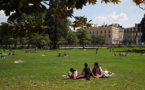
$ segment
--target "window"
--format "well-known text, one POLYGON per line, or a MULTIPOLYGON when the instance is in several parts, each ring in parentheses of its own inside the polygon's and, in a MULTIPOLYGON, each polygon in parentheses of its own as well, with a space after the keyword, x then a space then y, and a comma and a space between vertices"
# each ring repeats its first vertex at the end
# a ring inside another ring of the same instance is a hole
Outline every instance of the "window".
POLYGON ((100 33, 102 34, 102 29, 100 33))
POLYGON ((92 33, 95 34, 95 32, 92 33))
POLYGON ((111 33, 110 29, 109 32, 110 33, 111 33))
POLYGON ((89 31, 89 34, 91 34, 91 31, 89 31))
POLYGON ((110 35, 107 37, 110 38, 110 35))
POLYGON ((106 30, 104 30, 104 33, 106 33, 106 30))

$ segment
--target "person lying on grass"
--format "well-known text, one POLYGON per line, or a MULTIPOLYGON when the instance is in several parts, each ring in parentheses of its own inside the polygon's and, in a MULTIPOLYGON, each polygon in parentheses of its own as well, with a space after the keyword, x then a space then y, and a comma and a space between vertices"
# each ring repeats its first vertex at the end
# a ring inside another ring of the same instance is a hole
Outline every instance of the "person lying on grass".
POLYGON ((66 78, 68 78, 77 79, 78 77, 78 71, 72 68, 71 67, 70 72, 66 78))
POLYGON ((13 62, 16 63, 23 63, 24 61, 23 62, 20 58, 20 60, 13 62))
POLYGON ((85 67, 82 72, 82 75, 85 75, 83 76, 87 79, 85 80, 90 80, 91 74, 92 74, 94 78, 95 76, 92 72, 90 68, 89 68, 87 63, 84 64, 85 67))
POLYGON ((6 58, 4 56, 0 56, 0 58, 6 58))
POLYGON ((46 56, 45 52, 44 54, 40 55, 42 56, 46 56))

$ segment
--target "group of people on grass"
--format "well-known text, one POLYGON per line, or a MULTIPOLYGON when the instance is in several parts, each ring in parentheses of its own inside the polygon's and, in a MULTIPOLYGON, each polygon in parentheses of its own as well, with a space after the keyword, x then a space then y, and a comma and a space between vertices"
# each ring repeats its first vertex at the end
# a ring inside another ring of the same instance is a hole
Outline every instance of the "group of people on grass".
POLYGON ((24 52, 27 53, 37 53, 39 51, 35 50, 33 51, 31 50, 29 51, 24 52))
POLYGON ((70 78, 74 79, 85 78, 86 80, 90 80, 91 77, 97 78, 106 77, 110 77, 108 76, 112 74, 112 73, 108 71, 106 72, 105 73, 99 65, 97 61, 96 63, 95 61, 94 66, 93 70, 92 70, 89 68, 87 63, 84 64, 85 67, 84 68, 82 71, 81 75, 79 77, 78 75, 78 71, 72 68, 71 67, 70 72, 66 77, 66 78, 70 78), (106 74, 108 75, 105 75, 106 74))
POLYGON ((15 55, 15 51, 11 52, 9 52, 9 55, 15 55))
POLYGON ((129 53, 124 52, 122 53, 114 54, 114 56, 129 56, 129 53))
POLYGON ((59 53, 57 57, 66 57, 69 56, 65 53, 61 55, 61 53, 59 53))

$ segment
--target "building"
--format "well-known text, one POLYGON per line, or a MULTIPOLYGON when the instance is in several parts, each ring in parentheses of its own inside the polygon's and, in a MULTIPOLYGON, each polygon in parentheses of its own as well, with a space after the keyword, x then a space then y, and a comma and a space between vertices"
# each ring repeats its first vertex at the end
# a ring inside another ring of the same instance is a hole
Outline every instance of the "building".
POLYGON ((136 25, 133 27, 126 28, 124 31, 125 35, 125 41, 126 45, 141 45, 142 43, 141 42, 141 38, 142 34, 141 29, 138 29, 138 24, 134 24, 136 25))
POLYGON ((105 24, 101 26, 98 26, 97 24, 95 25, 93 26, 95 27, 91 27, 91 28, 87 30, 89 34, 88 33, 88 37, 92 38, 91 37, 92 35, 97 36, 95 37, 102 35, 105 37, 105 43, 110 45, 113 44, 122 44, 124 39, 124 29, 122 28, 123 27, 118 24, 114 24, 108 25, 105 24))

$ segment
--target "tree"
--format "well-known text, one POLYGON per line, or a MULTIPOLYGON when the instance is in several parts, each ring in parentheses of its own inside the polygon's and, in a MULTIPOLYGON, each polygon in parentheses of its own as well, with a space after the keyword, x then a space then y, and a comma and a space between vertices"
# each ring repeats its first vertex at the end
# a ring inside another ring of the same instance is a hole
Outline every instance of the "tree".
POLYGON ((61 37, 58 42, 58 44, 63 45, 67 44, 67 40, 65 38, 61 37))
POLYGON ((67 44, 74 45, 78 44, 79 40, 76 34, 74 33, 70 30, 68 30, 67 39, 67 44))
POLYGON ((84 32, 79 31, 80 33, 78 36, 78 37, 80 40, 80 46, 81 44, 84 50, 85 48, 85 44, 89 42, 90 40, 88 36, 87 37, 88 32, 86 31, 82 31, 84 32))
MULTIPOLYGON (((47 9, 48 6, 49 8, 51 4, 52 6, 52 0, 2 0, 0 2, 0 10, 3 10, 7 16, 11 14, 11 12, 22 13, 35 13, 35 11, 37 15, 40 14, 36 12, 45 12, 47 9)), ((57 2, 57 5, 55 4, 53 9, 51 9, 50 13, 54 15, 58 17, 56 18, 60 20, 60 21, 67 18, 68 17, 74 17, 75 19, 75 16, 73 16, 73 13, 75 9, 81 9, 85 6, 86 6, 87 3, 89 3, 89 5, 95 5, 97 2, 97 0, 80 0, 82 1, 78 0, 53 0, 55 2, 57 2)), ((87 25, 85 20, 87 19, 83 17, 81 17, 81 18, 77 24, 76 23, 74 27, 74 28, 77 27, 76 25, 80 25, 78 23, 85 24, 86 24, 86 28, 87 27, 90 27, 87 25)), ((117 0, 101 0, 101 3, 105 2, 106 4, 108 3, 112 3, 117 4, 121 1, 117 0)), ((138 4, 138 2, 139 1, 139 3, 141 3, 140 0, 136 0, 133 1, 138 4)))
POLYGON ((16 38, 14 38, 13 45, 14 43, 14 48, 16 48, 16 46, 20 44, 20 38, 18 37, 16 38))
POLYGON ((24 47, 23 46, 24 45, 28 44, 29 39, 28 41, 29 38, 27 37, 23 37, 22 39, 21 37, 20 44, 23 45, 20 47, 24 47))
POLYGON ((15 39, 11 36, 4 36, 2 40, 2 43, 6 45, 6 48, 8 44, 10 49, 10 45, 13 44, 14 40, 15 39))
POLYGON ((96 38, 97 42, 97 44, 101 44, 101 45, 105 44, 105 37, 102 35, 101 35, 96 38))
POLYGON ((38 44, 41 48, 41 49, 45 46, 43 45, 48 45, 50 42, 49 36, 46 34, 43 36, 39 36, 38 44))
POLYGON ((96 39, 95 35, 92 35, 91 38, 91 43, 95 45, 97 42, 96 43, 96 39))
POLYGON ((9 30, 7 31, 12 33, 7 33, 16 37, 21 37, 30 36, 34 34, 42 34, 47 26, 42 25, 44 24, 44 19, 46 14, 44 13, 39 13, 37 16, 36 13, 27 14, 23 13, 21 14, 17 13, 13 13, 8 19, 8 23, 9 21, 15 29, 13 30, 9 30))
POLYGON ((41 49, 45 46, 43 45, 48 45, 50 42, 49 36, 46 34, 42 35, 34 35, 30 37, 32 38, 28 41, 32 42, 29 44, 35 45, 37 47, 41 48, 41 49))
POLYGON ((45 25, 49 26, 48 27, 46 30, 46 33, 49 35, 51 42, 50 48, 55 49, 57 48, 59 40, 61 39, 59 38, 66 38, 68 31, 70 28, 69 27, 71 22, 67 19, 65 19, 60 21, 56 18, 58 18, 56 14, 55 17, 51 12, 55 7, 55 6, 59 4, 57 3, 61 0, 50 0, 49 6, 50 4, 50 6, 46 15, 45 20, 45 25))
POLYGON ((139 25, 138 26, 138 30, 142 29, 141 30, 142 34, 141 40, 144 41, 145 41, 145 14, 141 21, 139 25))

